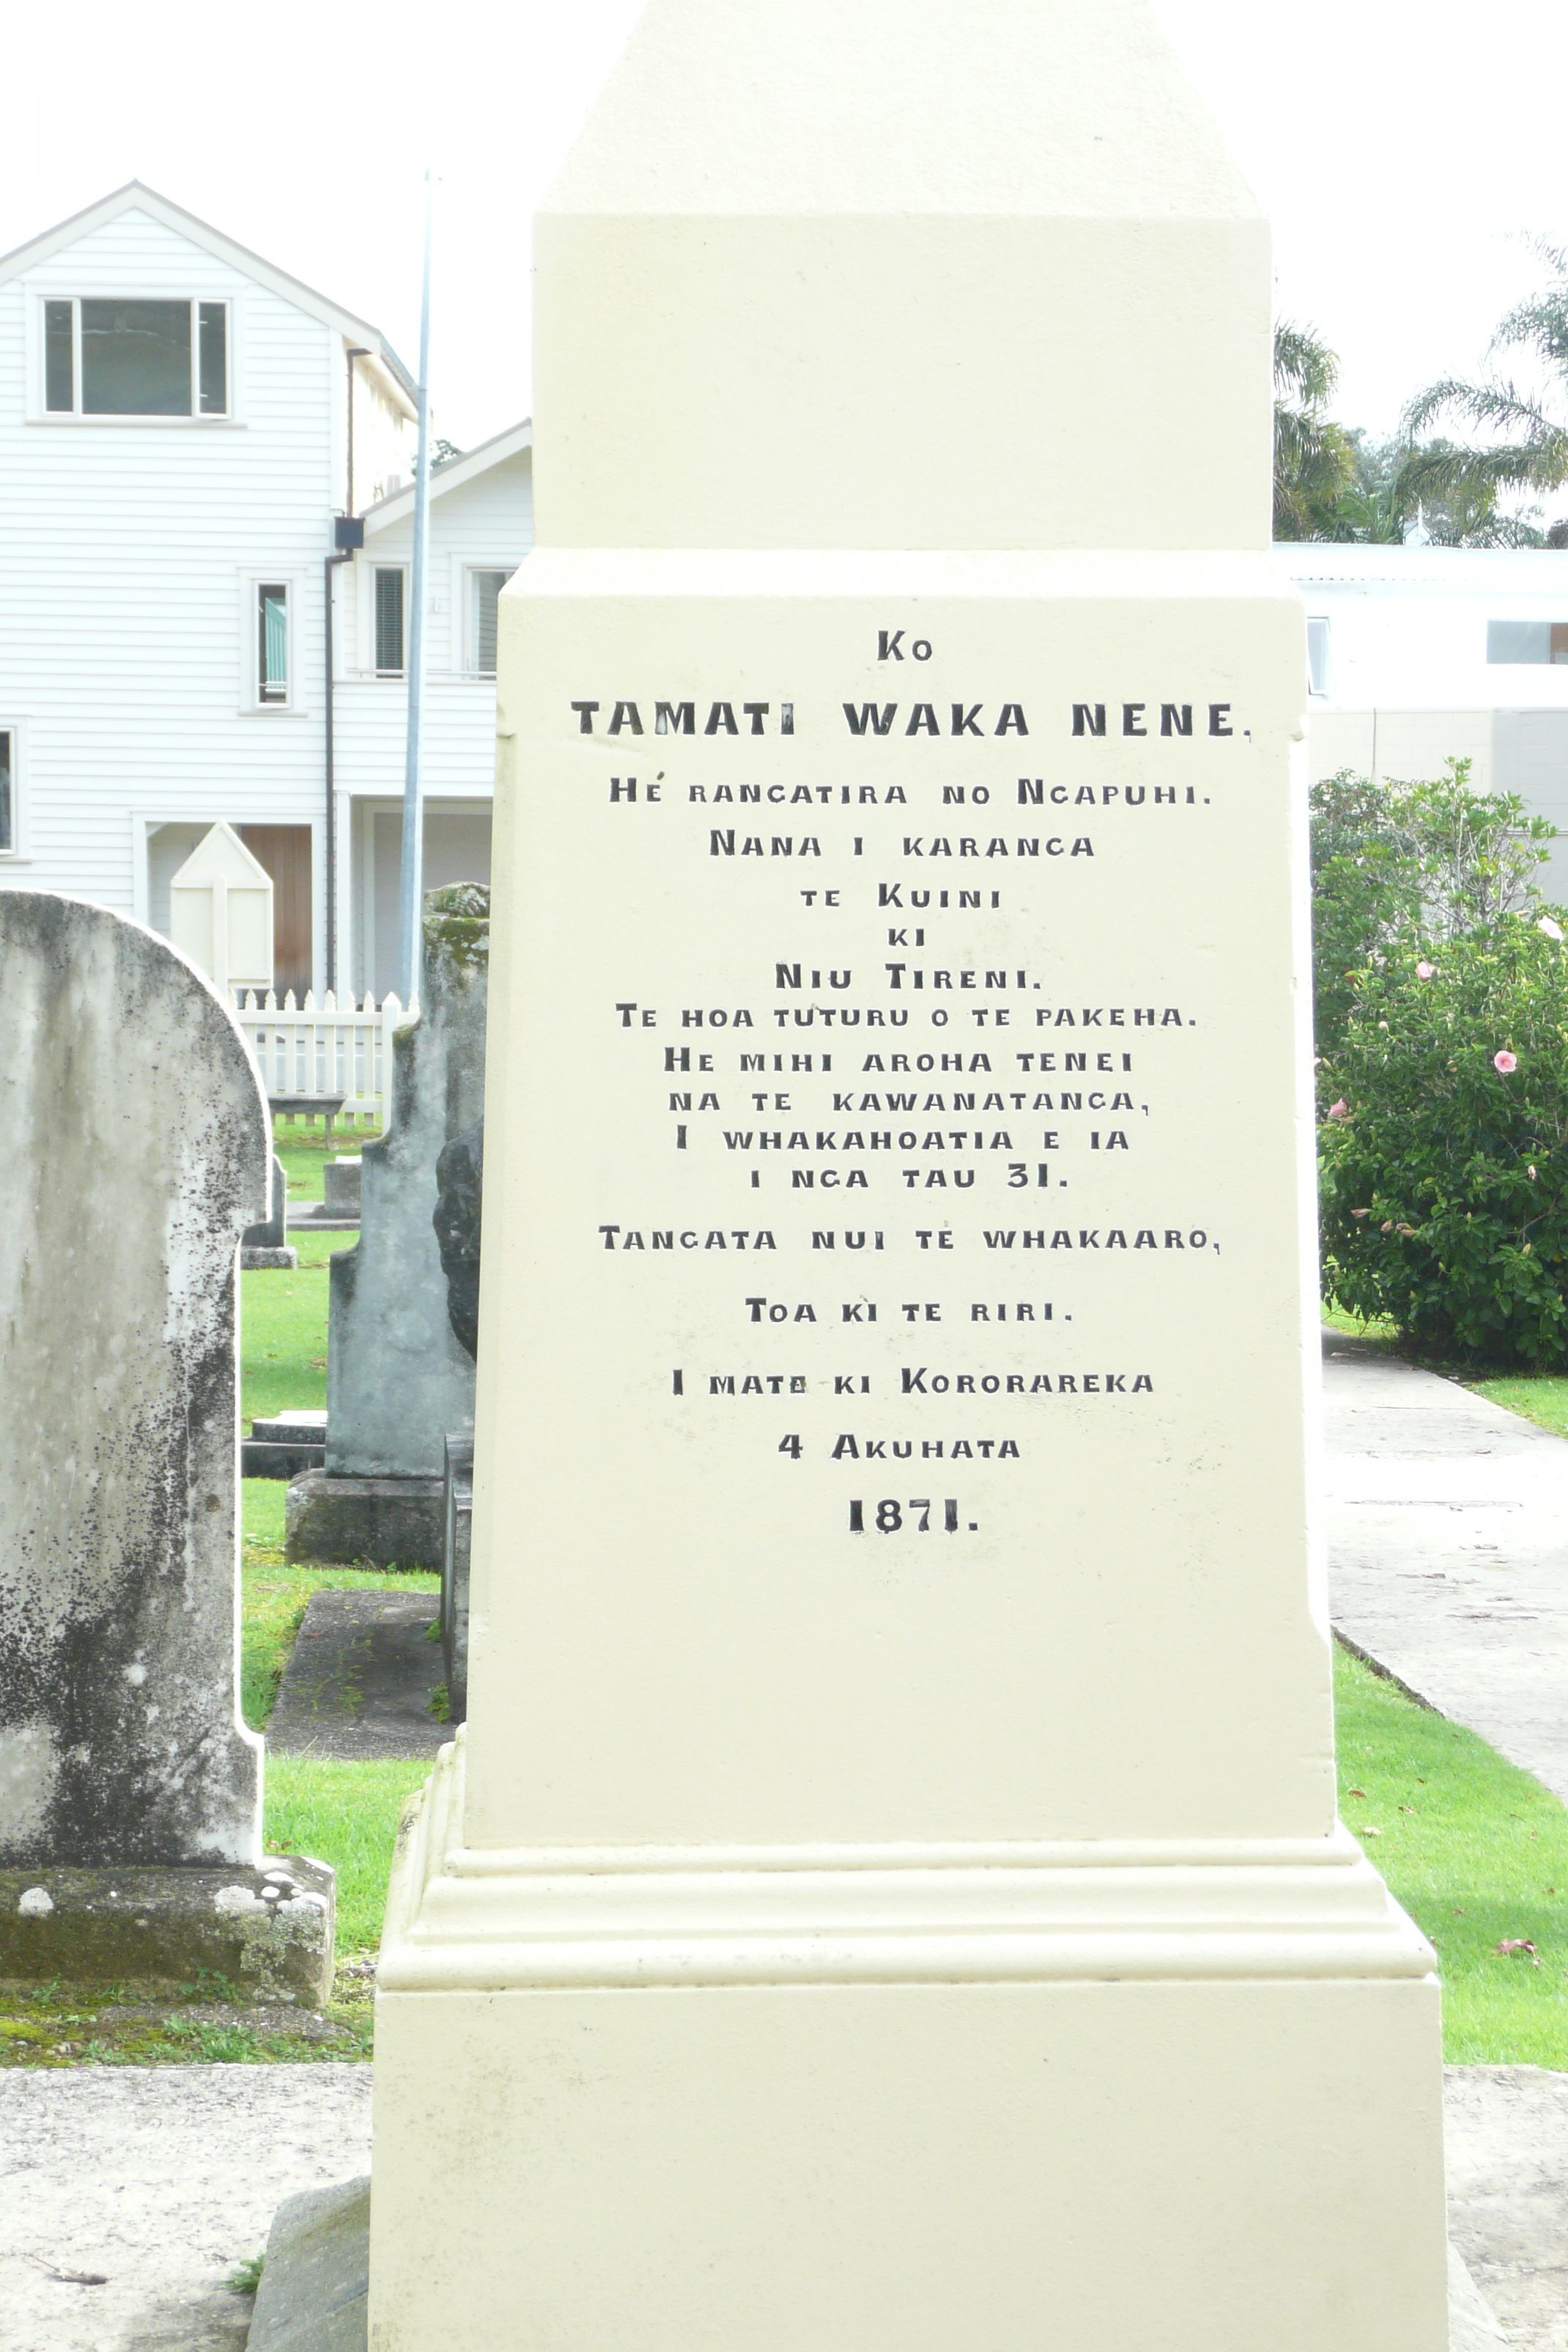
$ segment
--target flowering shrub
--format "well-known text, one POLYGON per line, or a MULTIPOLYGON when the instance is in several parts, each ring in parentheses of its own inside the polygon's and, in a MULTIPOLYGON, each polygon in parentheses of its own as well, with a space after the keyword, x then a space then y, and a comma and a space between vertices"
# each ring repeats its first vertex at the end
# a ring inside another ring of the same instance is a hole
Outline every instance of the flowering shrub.
POLYGON ((1433 945, 1394 949, 1357 974, 1356 997, 1336 1045, 1319 1066, 1321 1223, 1325 1286, 1340 1306, 1365 1317, 1386 1317, 1423 1347, 1455 1358, 1568 1368, 1568 950, 1556 917, 1530 912, 1433 945))
POLYGON ((1424 782, 1373 781, 1346 769, 1314 786, 1310 794, 1315 1007, 1320 1052, 1336 1045, 1356 1002, 1364 968, 1382 955, 1406 947, 1431 956, 1449 938, 1491 928, 1511 913, 1539 906, 1539 876, 1555 829, 1546 819, 1530 816, 1519 796, 1473 791, 1468 760, 1449 760, 1442 778, 1424 782))

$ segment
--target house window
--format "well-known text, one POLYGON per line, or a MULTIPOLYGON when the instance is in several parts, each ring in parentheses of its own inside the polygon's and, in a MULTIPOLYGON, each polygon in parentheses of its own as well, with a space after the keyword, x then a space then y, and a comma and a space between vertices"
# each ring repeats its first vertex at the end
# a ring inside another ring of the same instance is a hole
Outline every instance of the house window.
POLYGON ((287 583, 260 582, 256 588, 257 612, 258 702, 267 706, 286 706, 289 698, 289 594, 287 583))
POLYGON ((229 413, 229 305, 225 301, 83 298, 45 300, 44 309, 45 410, 49 415, 225 418, 229 413))
POLYGON ((512 571, 482 569, 469 572, 469 646, 468 667, 472 674, 492 677, 496 674, 499 595, 512 575, 512 571))
POLYGON ((403 567, 377 567, 374 573, 374 669, 380 676, 401 676, 405 668, 405 572, 403 567))
POLYGON ((1488 623, 1487 658, 1489 665, 1557 665, 1568 663, 1568 623, 1526 620, 1496 620, 1488 623))
POLYGON ((1310 616, 1307 623, 1307 639, 1309 689, 1311 696, 1325 697, 1329 691, 1330 658, 1330 620, 1325 616, 1310 616))
POLYGON ((0 856, 16 856, 18 846, 18 790, 16 730, 0 727, 0 856))

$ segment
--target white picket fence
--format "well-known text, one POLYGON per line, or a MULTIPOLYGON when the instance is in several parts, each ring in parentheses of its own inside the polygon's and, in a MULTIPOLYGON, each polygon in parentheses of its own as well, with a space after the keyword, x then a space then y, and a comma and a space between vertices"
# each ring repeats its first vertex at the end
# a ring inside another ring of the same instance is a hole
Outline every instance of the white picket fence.
POLYGON ((291 990, 279 1003, 275 992, 237 991, 237 1019, 251 1048, 269 1099, 294 1097, 304 1108, 312 1098, 325 1105, 339 1097, 342 1117, 384 1116, 392 1065, 393 1032, 417 1015, 416 1004, 405 1011, 397 996, 390 992, 378 1006, 369 992, 357 1009, 351 996, 341 1007, 331 991, 318 1002, 312 990, 298 1003, 291 990))

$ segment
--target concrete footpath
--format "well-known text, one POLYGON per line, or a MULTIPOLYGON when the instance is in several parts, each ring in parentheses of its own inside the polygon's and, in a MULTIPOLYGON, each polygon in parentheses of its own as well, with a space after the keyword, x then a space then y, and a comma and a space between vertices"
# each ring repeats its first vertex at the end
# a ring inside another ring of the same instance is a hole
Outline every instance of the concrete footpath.
POLYGON ((1568 1444, 1446 1380, 1325 1331, 1324 1387, 1331 1604, 1334 1623, 1350 1641, 1444 1715, 1468 1726, 1568 1802, 1568 1444))
POLYGON ((344 2179, 367 2168, 372 2070, 361 2063, 0 2070, 0 2345, 5 2352, 238 2352, 248 2334, 252 2304, 226 2284, 244 2260, 263 2251, 275 2209, 285 2196, 344 2179))
MULTIPOLYGON (((369 2168, 371 2067, 333 2063, 0 2071, 0 2345, 7 2352, 239 2352, 252 2307, 225 2284, 241 2261, 262 2251, 276 2205, 296 2191, 349 2179, 369 2168)), ((1450 2069, 1447 2090, 1452 2237, 1487 2304, 1508 2329, 1500 2339, 1461 2278, 1455 2308, 1469 2314, 1454 2334, 1455 2352, 1484 2352, 1503 2339, 1518 2352, 1568 2352, 1568 2076, 1525 2069, 1450 2069)))

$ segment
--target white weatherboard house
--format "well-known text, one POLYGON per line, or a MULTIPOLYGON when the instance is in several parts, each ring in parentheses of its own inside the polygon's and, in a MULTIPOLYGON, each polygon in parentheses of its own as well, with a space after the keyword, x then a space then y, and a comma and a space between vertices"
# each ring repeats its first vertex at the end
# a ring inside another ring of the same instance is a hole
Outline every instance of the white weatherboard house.
MULTIPOLYGON (((63 890, 169 928, 171 879, 214 822, 228 822, 274 881, 277 988, 389 988, 402 782, 414 403, 409 375, 376 329, 136 183, 0 259, 0 880, 63 890)), ((493 751, 495 593, 531 543, 529 430, 523 425, 438 471, 432 485, 426 882, 487 878, 493 751)))
POLYGON ((1306 603, 1309 659, 1308 742, 1310 775, 1316 781, 1346 767, 1382 780, 1436 776, 1448 757, 1469 757, 1477 787, 1515 793, 1563 834, 1542 878, 1549 897, 1568 898, 1568 551, 1299 543, 1278 546, 1275 556, 1306 603))
MULTIPOLYGON (((525 422, 435 470, 431 481, 423 769, 426 796, 423 879, 426 890, 460 880, 489 881, 494 754, 496 636, 499 593, 532 543, 531 430, 525 422)), ((381 995, 395 986, 406 698, 405 667, 415 495, 412 484, 382 498, 364 512, 364 548, 344 572, 339 593, 336 766, 354 950, 351 982, 381 995)))

